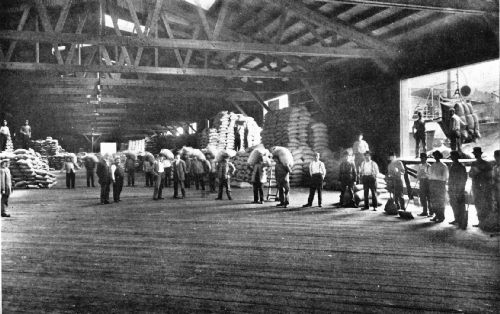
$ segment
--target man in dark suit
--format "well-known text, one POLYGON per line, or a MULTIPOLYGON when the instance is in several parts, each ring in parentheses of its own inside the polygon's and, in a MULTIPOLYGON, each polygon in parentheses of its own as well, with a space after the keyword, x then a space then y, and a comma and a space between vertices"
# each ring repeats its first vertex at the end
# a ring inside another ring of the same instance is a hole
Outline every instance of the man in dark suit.
POLYGON ((177 153, 174 160, 172 167, 174 182, 174 198, 179 198, 178 196, 178 192, 179 186, 181 190, 182 195, 181 199, 185 197, 185 189, 184 182, 186 178, 186 163, 180 158, 180 154, 178 153, 177 153))
POLYGON ((98 164, 97 166, 96 173, 98 177, 98 183, 100 184, 101 188, 100 198, 101 204, 109 204, 109 198, 111 179, 111 172, 109 162, 106 157, 101 157, 101 159, 98 164))

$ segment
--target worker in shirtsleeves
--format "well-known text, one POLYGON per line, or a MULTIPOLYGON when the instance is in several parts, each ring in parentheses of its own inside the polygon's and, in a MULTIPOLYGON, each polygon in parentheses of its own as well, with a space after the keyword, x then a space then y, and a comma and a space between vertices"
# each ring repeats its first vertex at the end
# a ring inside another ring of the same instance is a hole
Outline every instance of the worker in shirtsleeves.
POLYGON ((80 169, 77 164, 73 162, 73 158, 69 156, 65 157, 65 161, 61 170, 61 172, 65 172, 66 174, 66 185, 68 189, 74 189, 75 187, 75 181, 76 177, 75 173, 77 169, 80 169))
POLYGON ((315 159, 309 165, 309 173, 311 177, 310 187, 310 191, 307 204, 303 205, 303 207, 311 207, 313 202, 316 191, 318 192, 318 207, 322 207, 322 192, 323 182, 326 175, 326 169, 324 163, 320 159, 320 153, 315 153, 315 159))
POLYGON ((363 134, 360 133, 358 136, 358 140, 354 142, 353 147, 352 147, 355 159, 354 161, 357 169, 359 169, 360 166, 364 159, 364 154, 369 151, 369 147, 367 142, 363 140, 363 134))
POLYGON ((430 200, 429 177, 430 165, 427 161, 427 157, 426 153, 421 153, 420 156, 421 163, 417 167, 417 177, 419 184, 419 196, 421 205, 424 211, 418 215, 420 216, 431 216, 434 214, 430 206, 430 200))
POLYGON ((226 188, 226 193, 229 200, 232 200, 231 193, 230 180, 231 176, 235 173, 236 169, 234 165, 229 161, 229 156, 225 155, 222 160, 218 165, 217 170, 217 174, 219 181, 219 187, 218 196, 215 200, 222 200, 223 189, 226 188))
POLYGON ((371 153, 368 151, 364 153, 364 160, 360 166, 360 178, 363 185, 364 193, 364 206, 361 210, 369 210, 369 198, 368 200, 369 193, 371 190, 372 197, 372 201, 373 211, 375 211, 378 206, 377 193, 376 191, 377 187, 377 181, 376 179, 379 172, 378 166, 375 162, 371 160, 371 153))
POLYGON ((7 210, 8 208, 8 201, 10 196, 12 192, 12 179, 11 174, 9 168, 9 159, 0 160, 0 181, 1 203, 1 217, 6 217, 7 219, 10 215, 7 210))
POLYGON ((31 137, 31 128, 29 125, 29 120, 26 120, 24 125, 22 127, 21 125, 20 131, 22 146, 23 149, 28 149, 30 145, 31 137))
POLYGON ((446 196, 446 184, 449 178, 449 174, 448 167, 444 163, 440 162, 443 157, 442 153, 438 151, 434 151, 433 156, 436 162, 432 164, 429 170, 429 181, 430 197, 431 211, 435 212, 435 217, 430 220, 438 223, 443 222, 445 218, 444 212, 445 208, 446 196))
POLYGON ((155 161, 153 165, 154 183, 154 189, 153 200, 159 200, 163 199, 162 195, 162 191, 164 186, 164 167, 163 162, 165 158, 164 154, 160 154, 155 161))
POLYGON ((5 120, 4 119, 0 128, 0 151, 4 151, 6 150, 7 142, 10 137, 10 131, 7 125, 7 121, 5 120))
POLYGON ((457 224, 460 228, 465 229, 467 225, 468 217, 464 217, 467 214, 466 209, 466 201, 465 188, 467 180, 467 172, 465 166, 459 162, 459 153, 456 151, 451 151, 450 157, 453 162, 449 168, 448 192, 450 205, 451 205, 454 215, 454 220, 449 224, 457 224))
POLYGON ((418 119, 414 121, 412 128, 413 135, 416 143, 415 152, 415 158, 419 157, 420 148, 419 147, 421 141, 422 145, 422 149, 425 154, 426 150, 426 130, 425 125, 426 121, 423 120, 422 113, 418 111, 417 116, 418 114, 418 119))
POLYGON ((393 193, 394 197, 395 204, 398 209, 404 209, 403 186, 403 181, 401 176, 405 173, 405 169, 401 161, 397 159, 396 155, 393 151, 389 153, 390 162, 388 166, 388 173, 387 178, 388 190, 393 193))
POLYGON ((262 155, 260 155, 252 170, 251 180, 253 187, 254 200, 253 203, 263 204, 264 198, 263 186, 267 181, 267 172, 269 165, 268 161, 264 163, 262 155))
POLYGON ((288 164, 283 164, 280 160, 278 156, 273 156, 273 160, 275 161, 275 176, 276 186, 278 190, 279 199, 280 203, 275 206, 282 207, 286 208, 289 204, 289 200, 290 182, 289 175, 292 171, 292 167, 288 164))
POLYGON ((465 122, 455 113, 455 109, 452 108, 448 110, 451 117, 450 122, 450 146, 452 150, 457 150, 455 151, 461 152, 461 128, 462 126, 466 126, 465 122))

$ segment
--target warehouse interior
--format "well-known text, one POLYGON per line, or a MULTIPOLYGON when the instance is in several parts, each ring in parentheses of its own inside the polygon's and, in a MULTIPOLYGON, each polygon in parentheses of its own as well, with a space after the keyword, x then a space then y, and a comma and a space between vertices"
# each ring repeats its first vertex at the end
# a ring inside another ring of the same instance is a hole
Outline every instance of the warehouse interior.
MULTIPOLYGON (((361 131, 381 171, 385 172, 389 151, 403 152, 402 111, 401 107, 402 81, 447 70, 459 89, 465 83, 474 89, 474 82, 464 80, 459 68, 499 59, 499 0, 454 1, 410 0, 22 0, 0 2, 0 121, 6 120, 13 136, 28 119, 32 129, 32 140, 43 146, 55 140, 67 153, 99 153, 101 143, 115 143, 118 151, 130 151, 134 142, 143 141, 154 155, 164 148, 176 151, 185 146, 203 149, 213 142, 222 149, 234 147, 234 137, 230 146, 220 146, 221 132, 210 138, 210 128, 221 128, 223 118, 259 131, 255 144, 286 146, 279 130, 301 126, 306 137, 320 131, 324 139, 293 156, 309 156, 320 148, 331 175, 342 150, 351 147, 361 131), (289 107, 281 110, 275 98, 286 95, 289 107)), ((67 190, 62 181, 40 185, 41 189, 16 189, 10 199, 12 220, 2 220, 2 308, 7 312, 373 312, 456 311, 493 313, 500 305, 499 238, 471 227, 463 232, 414 220, 408 223, 379 213, 368 216, 348 208, 276 209, 274 202, 263 208, 247 204, 252 192, 245 188, 233 190, 234 202, 217 202, 209 195, 188 189, 187 199, 171 201, 169 187, 164 202, 151 202, 152 189, 124 187, 124 202, 105 209, 97 204, 99 192, 85 187, 85 174, 77 173, 77 189, 67 190)), ((308 186, 292 179, 291 202, 300 207, 307 198, 308 186)), ((339 201, 333 178, 328 178, 325 205, 339 201)), ((48 160, 56 178, 63 161, 49 155, 48 160)), ((238 158, 246 161, 253 143, 248 140, 238 158)), ((496 88, 490 91, 498 112, 498 67, 496 88)), ((491 149, 500 149, 494 140, 491 149)))

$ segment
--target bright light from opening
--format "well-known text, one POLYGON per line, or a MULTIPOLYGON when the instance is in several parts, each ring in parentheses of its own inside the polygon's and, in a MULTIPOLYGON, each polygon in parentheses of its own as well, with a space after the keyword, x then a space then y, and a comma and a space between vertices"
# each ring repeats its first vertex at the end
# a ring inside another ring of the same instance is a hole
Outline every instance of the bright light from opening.
MULTIPOLYGON (((122 31, 123 31, 131 33, 138 33, 135 29, 135 24, 131 22, 121 19, 117 19, 118 28, 122 31)), ((110 15, 105 15, 105 26, 107 27, 114 28, 112 19, 110 15)), ((145 30, 145 26, 142 25, 140 26, 143 33, 145 30)))
POLYGON ((183 0, 191 4, 199 7, 205 10, 209 10, 216 0, 183 0))
MULTIPOLYGON (((278 97, 265 101, 263 102, 266 104, 273 110, 278 110, 289 107, 289 99, 288 94, 285 94, 278 97)), ((267 112, 267 110, 263 109, 264 112, 264 116, 267 112)))
POLYGON ((189 134, 194 134, 195 132, 196 129, 197 131, 197 123, 195 122, 190 124, 191 127, 189 129, 189 134))
POLYGON ((177 134, 178 135, 183 135, 184 133, 184 129, 182 127, 178 127, 176 128, 177 134))

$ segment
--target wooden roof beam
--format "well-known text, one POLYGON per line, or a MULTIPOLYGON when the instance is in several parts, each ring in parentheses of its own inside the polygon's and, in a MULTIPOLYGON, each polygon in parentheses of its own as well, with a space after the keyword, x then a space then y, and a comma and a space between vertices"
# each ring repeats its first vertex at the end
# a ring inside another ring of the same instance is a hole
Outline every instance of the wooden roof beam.
POLYGON ((97 45, 118 46, 155 47, 173 49, 188 49, 214 51, 237 52, 252 54, 275 55, 287 56, 330 57, 359 58, 377 58, 379 54, 374 49, 354 48, 341 48, 306 46, 282 45, 272 44, 250 43, 218 41, 211 41, 191 39, 172 39, 140 38, 132 36, 117 36, 113 35, 99 36, 91 34, 84 34, 62 33, 57 34, 45 32, 19 31, 4 30, 0 32, 0 38, 4 39, 33 42, 59 42, 76 43, 97 45))
POLYGON ((437 11, 439 12, 450 13, 471 14, 475 15, 494 14, 498 15, 498 1, 496 6, 490 2, 482 0, 466 1, 444 0, 434 1, 436 0, 313 0, 317 2, 332 3, 341 3, 357 5, 363 5, 385 7, 396 7, 404 9, 437 11))
POLYGON ((336 18, 329 18, 322 14, 310 9, 301 2, 300 3, 290 0, 267 0, 270 4, 279 5, 286 8, 291 11, 302 19, 314 24, 317 26, 327 28, 346 38, 348 38, 353 41, 362 46, 373 48, 382 53, 387 55, 392 58, 396 57, 398 53, 396 47, 389 43, 381 41, 360 31, 336 18))

